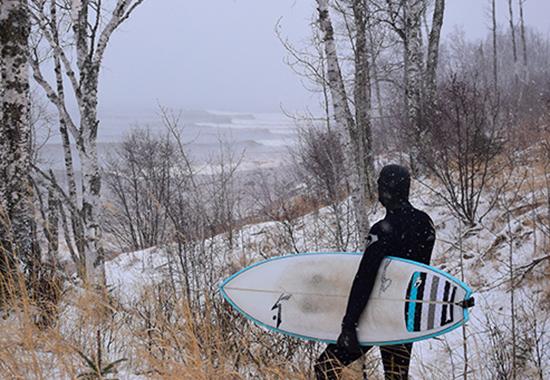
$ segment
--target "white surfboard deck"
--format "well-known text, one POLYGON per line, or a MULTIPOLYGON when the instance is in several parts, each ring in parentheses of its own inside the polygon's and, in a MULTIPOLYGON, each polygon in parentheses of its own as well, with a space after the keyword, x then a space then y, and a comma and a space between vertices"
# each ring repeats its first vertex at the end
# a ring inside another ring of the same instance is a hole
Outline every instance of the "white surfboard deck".
MULTIPOLYGON (((228 278, 220 286, 220 293, 235 309, 257 324, 272 330, 295 337, 328 343, 334 343, 339 335, 353 279, 358 269, 362 253, 308 253, 274 257, 247 267, 228 278)), ((358 326, 358 339, 362 345, 385 345, 412 342, 430 338, 446 333, 464 324, 468 319, 468 309, 458 304, 470 298, 472 291, 466 284, 439 269, 409 260, 388 256, 382 263, 366 309, 361 316, 358 326)))

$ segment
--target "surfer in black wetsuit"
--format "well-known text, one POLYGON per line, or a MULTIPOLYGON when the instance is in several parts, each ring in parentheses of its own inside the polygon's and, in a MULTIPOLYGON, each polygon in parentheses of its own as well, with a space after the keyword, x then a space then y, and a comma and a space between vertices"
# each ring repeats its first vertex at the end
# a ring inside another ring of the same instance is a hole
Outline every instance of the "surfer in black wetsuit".
MULTIPOLYGON (((330 344, 318 359, 314 369, 317 380, 327 380, 338 379, 342 367, 350 364, 368 352, 372 347, 359 345, 356 330, 358 321, 367 304, 380 264, 385 256, 395 256, 429 264, 435 239, 435 232, 431 218, 425 213, 415 208, 409 203, 410 175, 407 169, 398 165, 387 165, 382 169, 378 181, 379 200, 386 209, 386 217, 375 224, 369 232, 366 247, 351 289, 340 335, 336 344, 330 344)), ((386 380, 396 380, 407 379, 412 343, 380 347, 386 380)))

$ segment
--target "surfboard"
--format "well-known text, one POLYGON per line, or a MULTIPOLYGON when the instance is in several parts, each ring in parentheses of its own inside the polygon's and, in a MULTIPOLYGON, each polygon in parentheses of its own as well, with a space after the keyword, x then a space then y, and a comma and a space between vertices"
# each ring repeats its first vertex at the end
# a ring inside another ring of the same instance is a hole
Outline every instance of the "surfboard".
MULTIPOLYGON (((224 298, 239 312, 254 323, 273 331, 299 338, 334 344, 340 332, 350 290, 363 253, 342 252, 338 253, 308 253, 279 256, 253 264, 232 275, 221 283, 219 289, 224 298)), ((452 331, 467 322, 469 318, 469 307, 473 306, 472 290, 464 283, 449 274, 434 267, 409 260, 395 257, 385 257, 381 265, 366 310, 362 313, 358 326, 358 339, 362 345, 387 345, 411 342, 427 339, 452 331)))

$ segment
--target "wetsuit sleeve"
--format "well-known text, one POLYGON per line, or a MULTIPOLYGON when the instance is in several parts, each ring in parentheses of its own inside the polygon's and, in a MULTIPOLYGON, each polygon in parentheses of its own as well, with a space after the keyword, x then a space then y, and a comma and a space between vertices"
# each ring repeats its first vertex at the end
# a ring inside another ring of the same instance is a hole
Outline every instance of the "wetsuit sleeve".
POLYGON ((369 241, 362 258, 357 272, 353 282, 349 297, 345 315, 342 324, 343 327, 356 327, 359 319, 366 306, 375 282, 378 270, 384 257, 389 255, 389 245, 387 239, 383 236, 376 235, 374 227, 369 236, 369 241))
POLYGON ((431 260, 432 253, 435 242, 436 237, 436 233, 435 228, 433 222, 429 216, 425 214, 425 216, 417 234, 418 238, 416 244, 418 252, 418 257, 415 259, 418 261, 429 265, 431 260))

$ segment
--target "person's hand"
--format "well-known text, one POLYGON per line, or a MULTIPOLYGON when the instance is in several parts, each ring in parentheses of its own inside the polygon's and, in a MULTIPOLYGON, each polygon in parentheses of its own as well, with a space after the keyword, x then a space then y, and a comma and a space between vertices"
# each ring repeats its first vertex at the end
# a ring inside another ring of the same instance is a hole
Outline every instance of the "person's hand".
POLYGON ((361 350, 357 336, 357 333, 355 327, 349 327, 343 326, 340 334, 337 340, 337 346, 342 349, 351 354, 360 354, 361 350))

